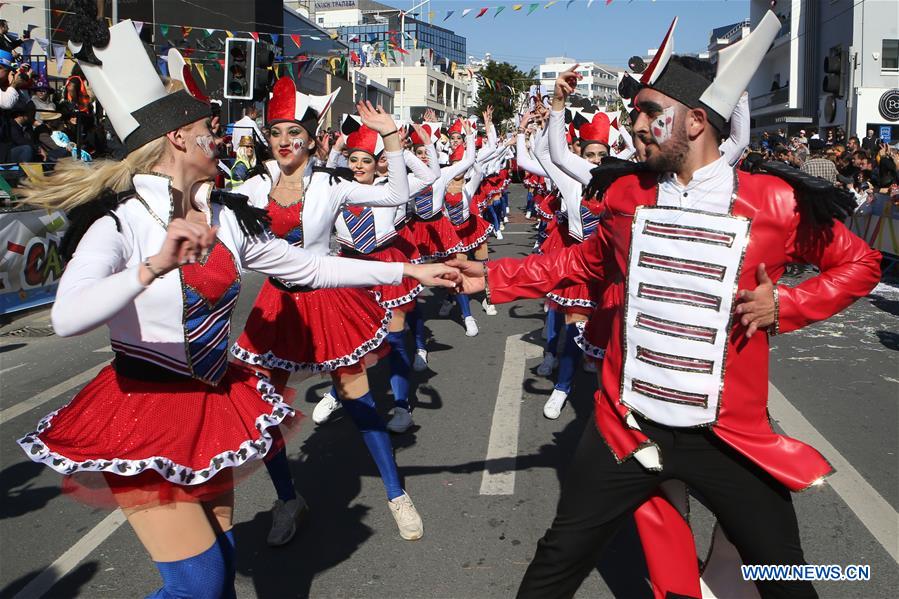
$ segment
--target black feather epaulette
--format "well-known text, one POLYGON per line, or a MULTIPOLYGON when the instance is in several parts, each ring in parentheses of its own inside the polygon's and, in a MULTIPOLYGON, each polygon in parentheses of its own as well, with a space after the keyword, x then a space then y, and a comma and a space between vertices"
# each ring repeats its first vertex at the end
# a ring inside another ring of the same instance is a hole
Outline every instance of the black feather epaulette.
POLYGON ((67 261, 71 258, 80 241, 89 228, 99 219, 108 215, 112 217, 115 222, 117 230, 121 233, 121 224, 114 211, 123 201, 134 195, 134 189, 116 193, 111 190, 107 190, 98 198, 70 210, 67 214, 69 225, 61 241, 60 250, 63 259, 67 261))
POLYGON ((329 174, 331 184, 337 184, 340 180, 355 181, 353 171, 346 167, 336 167, 314 166, 312 169, 313 173, 323 172, 329 174))
POLYGON ((252 237, 262 236, 267 230, 270 224, 270 218, 266 210, 252 206, 249 202, 249 198, 245 195, 221 190, 215 190, 211 193, 210 200, 227 208, 233 212, 240 228, 244 235, 252 237))
POLYGON ((758 167, 758 172, 775 176, 785 181, 793 188, 801 218, 810 224, 827 228, 831 227, 835 220, 843 221, 854 213, 857 205, 851 194, 846 190, 837 187, 825 179, 813 176, 787 164, 775 161, 762 162, 758 167))
POLYGON ((591 170, 592 179, 585 191, 586 197, 594 197, 601 198, 614 181, 623 176, 640 172, 644 172, 649 170, 644 163, 639 163, 620 159, 612 157, 607 157, 603 159, 602 163, 591 170))

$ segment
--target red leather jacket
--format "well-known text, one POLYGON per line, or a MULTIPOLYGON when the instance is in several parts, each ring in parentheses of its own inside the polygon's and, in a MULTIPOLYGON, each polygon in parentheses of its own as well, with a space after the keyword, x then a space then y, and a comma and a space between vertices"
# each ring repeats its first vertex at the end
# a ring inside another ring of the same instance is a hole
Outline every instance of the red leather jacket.
MULTIPOLYGON (((795 287, 777 286, 778 311, 772 333, 786 333, 832 316, 870 292, 880 279, 880 255, 838 221, 828 230, 801 224, 792 187, 777 177, 739 172, 736 197, 731 209, 731 216, 749 220, 748 240, 734 285, 740 289, 755 289, 757 267, 763 263, 770 278, 777 282, 790 262, 812 263, 820 268, 820 274, 795 287)), ((801 490, 830 473, 833 469, 815 449, 799 441, 773 432, 767 416, 769 335, 757 334, 748 339, 738 319, 732 319, 729 325, 722 361, 720 394, 714 418, 706 423, 715 434, 792 490, 801 490)), ((655 207, 657 198, 657 177, 651 173, 621 177, 606 192, 605 201, 608 211, 598 231, 582 243, 544 255, 533 255, 524 259, 500 259, 488 265, 488 283, 493 303, 502 303, 524 298, 540 298, 558 286, 622 277, 627 281, 632 251, 631 242, 638 207, 655 207)), ((614 314, 611 335, 602 374, 603 389, 596 397, 596 419, 600 431, 619 462, 643 448, 655 444, 627 420, 633 407, 622 403, 624 358, 627 338, 623 323, 628 301, 635 301, 632 289, 624 305, 614 314)))

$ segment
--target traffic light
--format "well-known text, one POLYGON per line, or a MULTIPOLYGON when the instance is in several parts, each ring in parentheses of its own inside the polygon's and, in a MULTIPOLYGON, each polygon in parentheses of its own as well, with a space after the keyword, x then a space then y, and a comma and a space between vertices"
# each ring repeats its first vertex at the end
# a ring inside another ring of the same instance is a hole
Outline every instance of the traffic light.
POLYGON ((256 46, 255 40, 242 38, 226 38, 225 43, 225 58, 224 97, 228 99, 247 100, 253 99, 255 78, 256 46))
POLYGON ((834 95, 838 97, 843 97, 844 93, 843 84, 843 53, 840 48, 835 48, 830 51, 829 55, 824 58, 824 65, 825 75, 823 81, 823 91, 834 95))
POLYGON ((257 101, 263 101, 268 99, 268 95, 271 90, 274 83, 274 73, 271 67, 274 63, 275 55, 275 47, 271 44, 264 42, 258 42, 255 47, 255 69, 253 89, 253 99, 257 101))

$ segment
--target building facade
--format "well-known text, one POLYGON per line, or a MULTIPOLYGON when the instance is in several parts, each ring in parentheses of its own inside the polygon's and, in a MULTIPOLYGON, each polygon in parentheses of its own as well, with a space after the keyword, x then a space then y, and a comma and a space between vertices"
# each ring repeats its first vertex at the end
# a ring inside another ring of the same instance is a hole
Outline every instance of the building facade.
MULTIPOLYGON (((775 11, 783 22, 782 28, 749 86, 753 134, 784 128, 791 132, 804 128, 824 129, 841 127, 850 135, 863 136, 868 129, 896 141, 899 137, 899 4, 893 0, 794 0, 776 6, 775 11)), ((750 19, 753 25, 760 20, 770 5, 766 0, 751 0, 750 19)))
POLYGON ((617 90, 619 74, 626 69, 590 62, 579 61, 568 57, 548 57, 539 68, 539 78, 540 84, 551 90, 559 73, 571 68, 575 64, 579 64, 577 71, 583 78, 578 82, 576 94, 597 105, 603 107, 609 106, 617 100, 617 90))
POLYGON ((750 33, 750 20, 747 18, 742 21, 713 29, 710 38, 707 52, 709 61, 713 64, 717 65, 718 54, 720 50, 730 46, 741 40, 750 33))

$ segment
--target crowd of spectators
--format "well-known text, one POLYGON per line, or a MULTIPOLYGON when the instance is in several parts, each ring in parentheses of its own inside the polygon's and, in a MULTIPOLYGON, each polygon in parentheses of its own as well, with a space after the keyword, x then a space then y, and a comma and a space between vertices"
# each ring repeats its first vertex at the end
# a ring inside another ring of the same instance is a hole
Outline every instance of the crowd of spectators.
POLYGON ((862 139, 854 136, 848 137, 842 128, 836 127, 820 132, 814 129, 802 130, 788 137, 783 128, 773 132, 763 132, 760 139, 747 150, 743 168, 750 170, 758 163, 766 161, 779 161, 798 168, 811 175, 825 179, 851 192, 855 197, 860 209, 873 209, 877 214, 881 214, 885 202, 890 202, 899 207, 899 180, 896 166, 899 159, 899 144, 891 145, 883 141, 870 128, 862 139))

